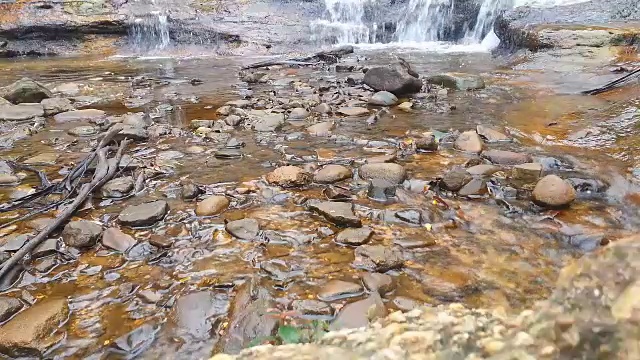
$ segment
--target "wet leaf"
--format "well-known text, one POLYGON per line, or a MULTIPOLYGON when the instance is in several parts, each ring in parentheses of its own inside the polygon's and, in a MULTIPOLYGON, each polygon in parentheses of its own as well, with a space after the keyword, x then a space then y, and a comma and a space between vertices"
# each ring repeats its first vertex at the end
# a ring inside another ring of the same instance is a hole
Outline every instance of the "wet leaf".
POLYGON ((300 334, 298 330, 294 327, 284 325, 286 326, 280 326, 278 329, 278 335, 284 344, 295 344, 300 342, 300 334))

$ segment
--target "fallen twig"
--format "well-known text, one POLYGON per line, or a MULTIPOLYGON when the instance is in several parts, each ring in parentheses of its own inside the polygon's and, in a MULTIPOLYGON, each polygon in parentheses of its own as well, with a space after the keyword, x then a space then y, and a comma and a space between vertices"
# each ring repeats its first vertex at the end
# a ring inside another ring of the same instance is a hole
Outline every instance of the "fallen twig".
POLYGON ((603 93, 624 85, 630 82, 636 78, 640 79, 640 68, 639 68, 601 87, 594 89, 583 91, 582 94, 591 95, 595 95, 603 93))
MULTIPOLYGON (((27 255, 48 238, 50 234, 67 221, 73 214, 87 199, 91 193, 109 180, 115 174, 118 167, 124 151, 128 143, 127 139, 122 141, 115 156, 113 164, 108 162, 107 155, 110 148, 105 146, 107 142, 103 140, 100 144, 103 146, 99 148, 88 157, 94 158, 96 155, 98 158, 98 165, 90 183, 86 183, 82 185, 77 195, 71 204, 62 211, 55 220, 29 241, 7 261, 3 265, 2 269, 0 269, 0 280, 19 262, 27 255)), ((117 130, 113 135, 118 132, 117 130)), ((108 135, 113 132, 109 132, 108 135)))
POLYGON ((300 65, 316 65, 319 63, 334 63, 343 56, 354 52, 353 46, 343 46, 338 48, 315 53, 311 55, 287 58, 272 59, 251 64, 243 67, 243 70, 260 68, 265 67, 279 65, 289 65, 293 64, 300 65))

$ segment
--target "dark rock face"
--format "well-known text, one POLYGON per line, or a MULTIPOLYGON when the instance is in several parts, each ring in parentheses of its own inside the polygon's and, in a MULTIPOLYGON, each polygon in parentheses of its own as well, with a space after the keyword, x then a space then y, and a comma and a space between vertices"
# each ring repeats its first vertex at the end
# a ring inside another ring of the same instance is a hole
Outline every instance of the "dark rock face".
POLYGON ((399 65, 389 65, 391 66, 373 68, 368 70, 364 77, 364 83, 377 91, 387 91, 397 96, 407 95, 420 92, 422 87, 422 83, 418 78, 411 75, 407 70, 407 69, 399 65))

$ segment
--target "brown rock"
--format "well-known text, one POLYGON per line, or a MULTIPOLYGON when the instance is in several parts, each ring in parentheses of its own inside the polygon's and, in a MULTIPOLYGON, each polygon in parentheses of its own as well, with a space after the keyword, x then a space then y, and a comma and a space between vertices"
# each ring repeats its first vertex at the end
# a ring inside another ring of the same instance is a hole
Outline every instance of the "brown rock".
POLYGON ((489 142, 494 142, 505 141, 509 140, 509 137, 502 133, 494 129, 487 126, 482 125, 478 125, 477 128, 477 133, 484 138, 489 142))
POLYGON ((359 172, 359 177, 365 180, 380 179, 393 184, 400 184, 406 179, 407 175, 405 168, 399 164, 391 163, 369 163, 360 167, 359 172))
POLYGON ((388 275, 379 273, 366 273, 362 275, 362 280, 365 286, 369 291, 381 293, 379 295, 383 295, 392 291, 395 289, 395 285, 394 281, 392 277, 388 275))
POLYGON ((307 185, 311 182, 312 178, 311 174, 298 167, 294 166, 284 166, 278 168, 271 172, 266 175, 266 181, 271 184, 280 186, 285 187, 297 187, 307 185))
POLYGON ((138 242, 131 236, 123 232, 117 228, 109 228, 104 231, 102 238, 102 243, 105 247, 119 251, 124 252, 130 248, 138 242))
POLYGON ((82 220, 77 221, 71 221, 65 226, 62 232, 62 237, 66 245, 79 248, 87 248, 95 245, 103 231, 100 225, 90 221, 82 220))
POLYGON ((490 161, 495 164, 506 165, 517 165, 527 163, 532 161, 531 156, 527 154, 514 152, 510 151, 500 150, 487 150, 482 153, 482 156, 490 161))
POLYGON ((526 164, 517 165, 512 169, 511 178, 511 182, 514 186, 522 188, 526 188, 533 187, 538 181, 542 175, 542 165, 539 163, 524 163, 526 164))
POLYGON ((404 265, 402 254, 398 249, 381 245, 363 245, 355 249, 355 259, 353 263, 354 267, 376 272, 385 272, 389 270, 399 268, 404 265))
POLYGON ((387 312, 383 302, 380 296, 377 292, 374 292, 366 299, 354 302, 347 305, 342 309, 334 321, 330 324, 330 330, 336 330, 362 327, 367 326, 370 322, 382 317, 386 316, 387 312))
POLYGON ((314 177, 314 181, 318 183, 326 184, 333 183, 351 178, 353 174, 351 170, 345 166, 339 165, 331 164, 325 166, 317 172, 314 177))
POLYGON ((560 207, 567 206, 575 200, 576 196, 576 192, 572 185, 567 181, 555 175, 547 175, 537 183, 533 191, 533 200, 536 204, 547 207, 560 207))
POLYGON ((319 202, 315 201, 308 204, 310 210, 324 216, 329 221, 338 226, 361 227, 362 225, 361 220, 353 213, 353 204, 342 202, 319 202))
POLYGON ((119 215, 118 220, 122 225, 135 227, 146 226, 150 226, 163 219, 169 208, 167 202, 163 200, 156 201, 145 203, 138 205, 127 206, 119 215))
POLYGON ((453 169, 445 174, 442 179, 440 185, 443 189, 451 191, 458 191, 470 181, 472 180, 472 176, 464 169, 453 169))
POLYGON ((483 148, 483 142, 479 135, 474 131, 467 131, 460 134, 454 143, 454 147, 459 150, 466 152, 479 154, 483 148))
POLYGON ((349 245, 353 246, 357 246, 365 244, 369 242, 374 233, 372 229, 368 227, 364 227, 360 228, 349 228, 342 231, 337 235, 336 240, 337 243, 349 245))
POLYGON ((227 209, 230 203, 228 199, 224 196, 214 196, 209 197, 198 203, 195 211, 198 216, 210 216, 217 215, 227 209))
POLYGON ((318 294, 318 299, 324 301, 333 301, 345 298, 358 296, 363 293, 363 287, 359 284, 344 281, 340 280, 331 280, 323 285, 318 294))

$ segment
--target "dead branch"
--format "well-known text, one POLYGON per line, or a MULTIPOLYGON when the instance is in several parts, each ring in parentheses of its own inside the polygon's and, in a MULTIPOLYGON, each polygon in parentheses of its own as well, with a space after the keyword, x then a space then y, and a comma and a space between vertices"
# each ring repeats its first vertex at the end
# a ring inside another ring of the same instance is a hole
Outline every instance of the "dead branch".
MULTIPOLYGON (((82 185, 76 197, 70 205, 65 208, 59 216, 36 236, 29 241, 6 262, 0 270, 0 280, 17 264, 27 255, 48 238, 50 234, 67 221, 80 206, 84 203, 94 190, 98 188, 108 181, 116 173, 124 151, 128 143, 127 138, 121 142, 112 164, 107 160, 107 154, 110 148, 103 145, 109 141, 104 139, 100 144, 103 147, 99 148, 88 157, 98 157, 98 165, 90 183, 86 183, 82 185)), ((118 132, 117 130, 113 135, 118 132)), ((108 135, 113 132, 109 132, 108 135)))
POLYGON ((309 55, 289 58, 284 58, 272 59, 251 64, 243 67, 242 70, 254 69, 271 66, 280 65, 289 65, 293 64, 302 65, 315 65, 319 63, 335 63, 343 56, 354 52, 353 46, 341 46, 341 47, 334 49, 322 51, 309 55))
POLYGON ((640 68, 639 68, 613 81, 598 88, 585 91, 582 92, 582 94, 591 95, 595 95, 603 93, 625 85, 629 83, 635 79, 640 79, 640 68))

